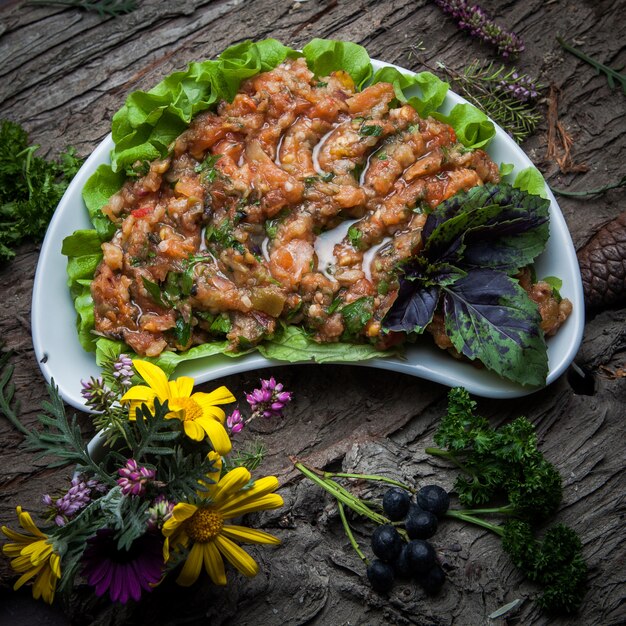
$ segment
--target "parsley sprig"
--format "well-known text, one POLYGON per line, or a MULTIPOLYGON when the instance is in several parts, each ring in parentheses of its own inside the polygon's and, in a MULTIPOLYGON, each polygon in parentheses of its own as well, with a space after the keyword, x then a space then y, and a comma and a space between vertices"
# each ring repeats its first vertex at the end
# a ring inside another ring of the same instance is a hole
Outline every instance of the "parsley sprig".
POLYGON ((18 124, 7 120, 2 120, 0 126, 0 262, 7 261, 15 257, 15 246, 26 240, 39 241, 43 238, 50 220, 69 183, 82 164, 82 160, 77 157, 74 149, 70 148, 61 154, 58 162, 45 160, 35 154, 39 146, 29 144, 27 132, 18 124))
POLYGON ((535 536, 535 527, 553 515, 560 505, 562 494, 560 475, 554 466, 545 459, 537 447, 537 438, 532 424, 524 417, 518 418, 509 424, 496 429, 492 428, 486 419, 475 414, 476 404, 465 389, 455 388, 449 392, 447 413, 443 418, 434 438, 439 448, 426 448, 426 453, 453 461, 464 472, 456 479, 455 488, 460 502, 470 508, 447 511, 447 516, 488 529, 501 537, 503 548, 528 579, 541 585, 544 589, 539 604, 548 611, 554 613, 574 613, 582 601, 586 585, 587 567, 583 558, 581 541, 573 530, 562 524, 550 526, 540 542, 535 536), (503 515, 508 520, 503 524, 492 523, 489 518, 494 515, 503 515))

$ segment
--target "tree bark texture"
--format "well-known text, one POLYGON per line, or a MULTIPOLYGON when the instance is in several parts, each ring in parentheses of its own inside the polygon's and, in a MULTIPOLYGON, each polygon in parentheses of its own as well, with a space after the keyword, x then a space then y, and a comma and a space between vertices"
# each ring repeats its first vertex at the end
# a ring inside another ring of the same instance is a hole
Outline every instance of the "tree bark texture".
MULTIPOLYGON (((334 501, 294 471, 289 455, 313 465, 387 474, 417 486, 433 481, 451 489, 455 472, 448 464, 424 454, 447 403, 445 387, 404 375, 353 366, 289 366, 222 379, 237 396, 257 386, 258 376, 276 375, 296 396, 283 421, 257 423, 242 439, 260 437, 268 449, 262 473, 279 475, 286 507, 257 516, 254 523, 275 533, 284 541, 277 549, 251 549, 262 568, 257 578, 247 581, 231 572, 229 587, 217 589, 206 580, 186 590, 168 580, 139 604, 118 608, 95 598, 84 585, 51 609, 30 600, 30 590, 9 591, 14 579, 7 559, 0 560, 0 624, 122 624, 126 623, 275 625, 334 624, 498 625, 503 624, 622 624, 626 622, 625 497, 626 310, 612 309, 589 318, 577 363, 596 375, 595 395, 577 395, 565 376, 544 390, 516 401, 479 400, 479 411, 495 425, 524 414, 536 425, 542 450, 564 477, 564 499, 558 518, 580 533, 589 567, 589 589, 579 615, 571 619, 549 619, 536 608, 537 588, 522 578, 491 533, 445 521, 433 541, 449 577, 442 593, 433 599, 411 584, 397 584, 387 597, 373 593, 365 578, 365 568, 346 540, 334 501), (488 615, 516 598, 522 600, 515 611, 493 621, 488 615)), ((366 46, 371 56, 414 70, 441 62, 458 71, 474 59, 495 59, 491 50, 457 29, 433 2, 422 0, 310 0, 306 1, 182 0, 176 3, 140 0, 136 11, 113 18, 54 5, 42 6, 11 0, 0 4, 0 116, 23 124, 42 155, 53 157, 70 144, 87 157, 110 130, 111 119, 131 90, 148 89, 189 62, 213 57, 228 46, 246 39, 276 38, 293 47, 301 47, 314 37, 349 40, 366 46)), ((547 158, 548 117, 522 146, 553 186, 573 190, 593 189, 622 178, 626 159, 626 96, 583 62, 562 50, 554 37, 561 35, 601 61, 616 68, 626 65, 626 4, 625 0, 519 1, 484 0, 481 4, 505 27, 520 34, 527 47, 516 62, 520 69, 557 88, 559 120, 572 139, 571 160, 588 166, 588 172, 562 174, 554 158, 547 158)), ((15 382, 24 422, 32 426, 47 391, 32 349, 29 315, 38 244, 21 245, 16 258, 0 269, 0 338, 14 352, 15 382)), ((41 512, 41 494, 64 489, 72 469, 53 469, 19 448, 22 435, 0 420, 0 523, 15 527, 15 505, 41 512)), ((558 200, 577 248, 624 209, 624 190, 616 190, 585 200, 558 200)), ((355 519, 356 538, 368 548, 370 527, 355 519)), ((382 491, 359 483, 351 485, 358 491, 378 498, 382 491)))

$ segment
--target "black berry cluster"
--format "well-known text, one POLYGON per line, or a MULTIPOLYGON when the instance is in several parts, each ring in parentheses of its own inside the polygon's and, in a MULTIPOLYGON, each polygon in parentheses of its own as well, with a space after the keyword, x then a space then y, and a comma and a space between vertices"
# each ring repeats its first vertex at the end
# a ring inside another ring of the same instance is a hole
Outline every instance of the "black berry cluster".
POLYGON ((414 502, 407 491, 395 487, 388 490, 383 496, 383 508, 388 519, 394 522, 404 521, 404 525, 409 541, 405 541, 394 525, 388 524, 377 527, 372 536, 371 543, 372 549, 377 558, 368 566, 367 575, 374 590, 383 593, 388 592, 392 587, 396 577, 415 579, 430 596, 438 593, 445 581, 445 573, 437 561, 435 550, 427 540, 435 534, 438 524, 438 518, 445 514, 449 505, 449 494, 442 488, 436 485, 429 485, 419 489, 414 502))

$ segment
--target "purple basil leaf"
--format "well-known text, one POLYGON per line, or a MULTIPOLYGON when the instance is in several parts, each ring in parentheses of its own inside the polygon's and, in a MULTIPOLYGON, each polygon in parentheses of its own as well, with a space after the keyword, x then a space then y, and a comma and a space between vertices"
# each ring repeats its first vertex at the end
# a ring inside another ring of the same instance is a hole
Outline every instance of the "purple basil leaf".
POLYGON ((489 369, 508 379, 521 384, 535 386, 544 385, 548 370, 547 351, 540 325, 541 318, 536 305, 516 281, 505 274, 491 269, 473 270, 453 284, 442 287, 446 332, 457 350, 472 360, 478 359, 489 369))
POLYGON ((447 261, 457 265, 470 267, 492 267, 511 272, 531 263, 544 250, 548 235, 548 215, 549 201, 502 183, 498 185, 489 184, 461 192, 440 204, 427 218, 422 234, 426 242, 423 253, 432 262, 447 261))
POLYGON ((382 326, 384 331, 403 331, 409 333, 422 333, 426 327, 431 321, 439 299, 440 289, 436 286, 423 286, 422 281, 401 279, 398 295, 391 308, 383 319, 382 326))

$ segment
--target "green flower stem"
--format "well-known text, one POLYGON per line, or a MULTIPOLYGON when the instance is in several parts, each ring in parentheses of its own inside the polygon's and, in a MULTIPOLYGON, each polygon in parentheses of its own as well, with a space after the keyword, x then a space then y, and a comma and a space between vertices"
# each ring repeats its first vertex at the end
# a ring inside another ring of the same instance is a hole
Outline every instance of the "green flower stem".
POLYGON ((343 478, 360 479, 364 480, 384 482, 401 488, 412 493, 414 493, 413 489, 402 482, 382 476, 378 475, 360 474, 346 473, 324 472, 323 475, 326 478, 334 478, 332 477, 343 478))
POLYGON ((491 523, 460 510, 448 510, 445 515, 452 518, 477 525, 497 534, 502 537, 504 533, 503 528, 499 525, 491 523))
POLYGON ((369 565, 369 561, 365 555, 361 550, 358 543, 355 538, 349 525, 345 512, 343 502, 339 501, 337 502, 339 514, 341 518, 344 530, 352 546, 358 555, 364 562, 367 565, 369 565))
POLYGON ((373 511, 352 494, 332 480, 323 478, 301 463, 297 462, 294 464, 297 469, 313 482, 324 489, 339 501, 350 508, 358 514, 368 518, 380 525, 389 523, 389 520, 383 516, 373 511))
POLYGON ((597 188, 585 191, 578 192, 563 190, 557 188, 551 187, 552 192, 565 197, 582 198, 600 194, 612 189, 626 187, 626 175, 620 181, 597 188))

